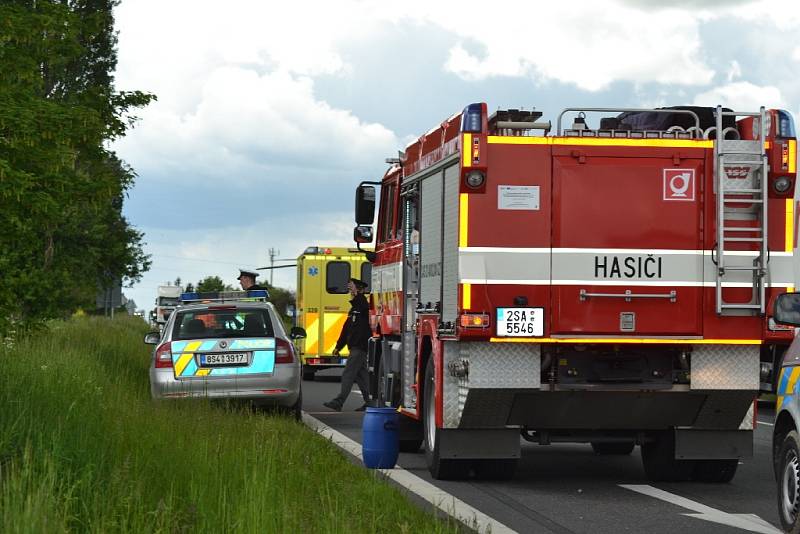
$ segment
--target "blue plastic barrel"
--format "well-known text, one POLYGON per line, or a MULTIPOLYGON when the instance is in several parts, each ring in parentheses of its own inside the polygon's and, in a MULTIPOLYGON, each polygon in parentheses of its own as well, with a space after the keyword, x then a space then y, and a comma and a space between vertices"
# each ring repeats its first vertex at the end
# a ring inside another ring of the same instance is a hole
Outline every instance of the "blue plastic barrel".
POLYGON ((395 466, 399 453, 398 420, 399 415, 395 408, 375 407, 367 407, 363 422, 362 456, 365 466, 369 468, 390 469, 395 466))

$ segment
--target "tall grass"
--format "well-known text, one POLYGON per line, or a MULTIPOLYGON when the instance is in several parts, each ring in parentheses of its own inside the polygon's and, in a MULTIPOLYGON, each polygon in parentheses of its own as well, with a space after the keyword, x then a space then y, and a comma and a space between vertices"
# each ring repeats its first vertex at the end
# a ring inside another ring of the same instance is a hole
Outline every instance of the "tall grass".
POLYGON ((329 442, 287 417, 273 416, 201 401, 153 402, 149 396, 148 371, 149 351, 141 339, 147 327, 139 319, 82 318, 50 325, 49 329, 9 347, 0 348, 0 531, 5 532, 382 532, 456 532, 457 525, 440 521, 410 504, 401 493, 349 461, 329 442))

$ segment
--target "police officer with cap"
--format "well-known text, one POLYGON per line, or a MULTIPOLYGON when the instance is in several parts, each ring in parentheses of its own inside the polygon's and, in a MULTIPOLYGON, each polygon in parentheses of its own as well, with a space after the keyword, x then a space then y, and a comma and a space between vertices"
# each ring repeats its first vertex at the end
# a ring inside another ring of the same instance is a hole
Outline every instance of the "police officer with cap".
POLYGON ((259 276, 259 273, 253 270, 239 268, 240 274, 237 278, 238 279, 243 290, 247 291, 252 290, 266 290, 269 288, 256 284, 255 278, 259 276))
POLYGON ((341 378, 341 390, 338 396, 323 405, 335 411, 341 411, 355 381, 359 387, 365 404, 355 411, 363 411, 369 401, 369 385, 367 367, 367 353, 368 341, 373 334, 369 322, 369 306, 363 291, 368 287, 366 283, 356 278, 351 278, 348 283, 348 289, 352 297, 351 307, 334 350, 332 354, 337 355, 346 344, 349 350, 349 355, 341 378))

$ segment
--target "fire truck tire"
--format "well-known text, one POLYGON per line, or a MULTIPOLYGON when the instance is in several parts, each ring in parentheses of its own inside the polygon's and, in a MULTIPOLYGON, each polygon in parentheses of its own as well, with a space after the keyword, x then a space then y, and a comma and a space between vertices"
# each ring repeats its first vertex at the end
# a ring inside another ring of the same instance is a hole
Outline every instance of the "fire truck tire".
POLYGON ((652 481, 670 482, 687 481, 692 477, 694 464, 693 460, 679 460, 674 458, 675 448, 675 440, 674 431, 661 432, 654 436, 655 440, 642 445, 641 450, 643 465, 647 478, 652 481))
POLYGON ((591 445, 594 452, 599 455, 627 455, 631 454, 635 446, 633 442, 621 442, 617 443, 611 442, 592 442, 591 445))
POLYGON ((305 366, 304 366, 302 370, 302 379, 305 381, 314 381, 315 371, 312 369, 305 366))
POLYGON ((417 453, 420 449, 422 445, 423 439, 410 439, 408 440, 399 440, 399 448, 400 452, 409 453, 417 453))
POLYGON ((729 483, 734 477, 738 467, 738 459, 715 459, 711 460, 697 460, 693 472, 693 478, 695 481, 712 483, 729 483))
POLYGON ((423 394, 423 423, 426 463, 433 478, 441 480, 450 480, 467 478, 472 463, 463 460, 445 459, 440 459, 440 442, 438 438, 439 430, 436 426, 435 417, 435 379, 433 359, 431 356, 426 367, 423 394))
POLYGON ((512 479, 515 473, 518 461, 515 459, 491 459, 477 460, 474 465, 477 478, 484 480, 508 480, 512 479))

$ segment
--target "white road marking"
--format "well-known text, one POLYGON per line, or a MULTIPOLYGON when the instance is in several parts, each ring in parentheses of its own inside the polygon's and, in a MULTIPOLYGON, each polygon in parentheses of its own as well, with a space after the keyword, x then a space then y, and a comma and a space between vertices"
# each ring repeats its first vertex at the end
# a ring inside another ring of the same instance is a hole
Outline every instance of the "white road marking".
POLYGON ((767 422, 759 420, 758 419, 757 423, 769 426, 774 426, 774 424, 772 423, 767 422))
MULTIPOLYGON (((517 534, 510 528, 434 485, 397 466, 393 469, 385 470, 378 470, 384 475, 431 504, 435 507, 458 520, 469 528, 481 532, 496 534, 517 534)), ((339 432, 329 427, 306 412, 303 412, 303 422, 318 433, 349 454, 362 461, 361 445, 339 432)))
POLYGON ((731 514, 648 485, 621 485, 619 486, 675 505, 696 512, 691 514, 682 514, 686 516, 722 524, 749 531, 765 534, 780 534, 780 530, 754 514, 731 514))

